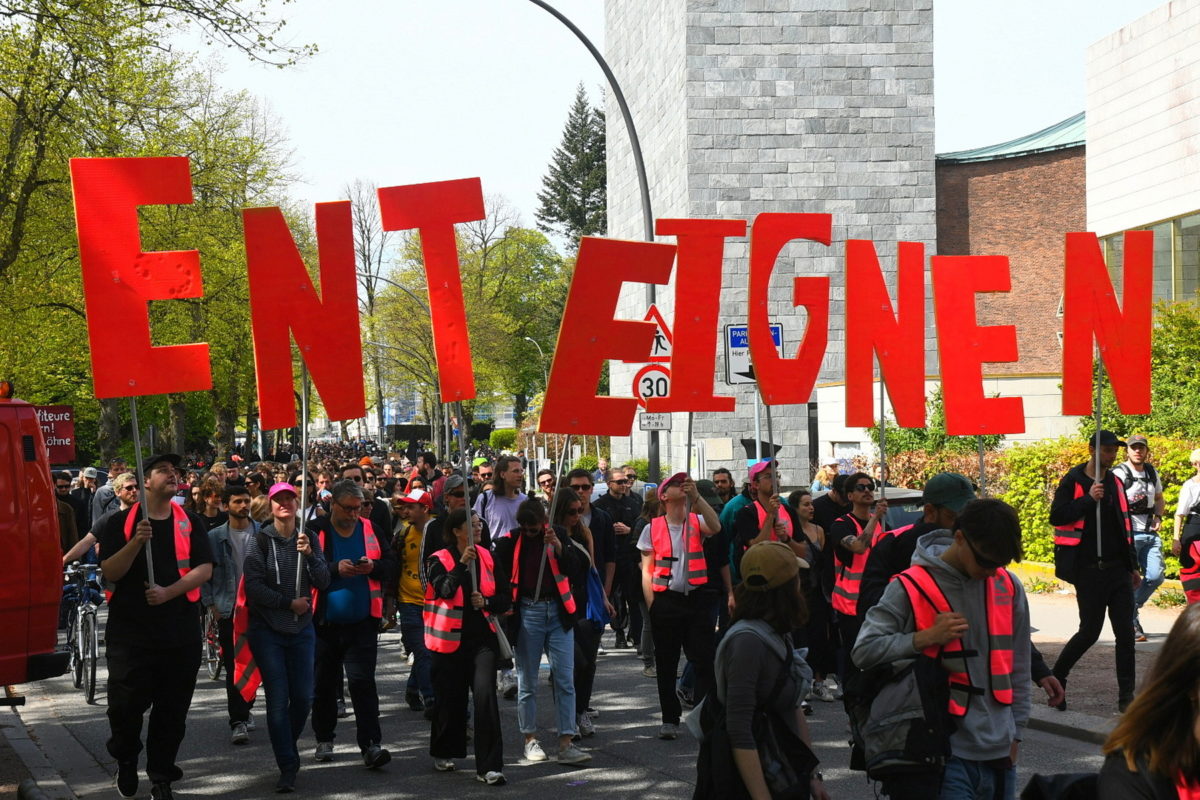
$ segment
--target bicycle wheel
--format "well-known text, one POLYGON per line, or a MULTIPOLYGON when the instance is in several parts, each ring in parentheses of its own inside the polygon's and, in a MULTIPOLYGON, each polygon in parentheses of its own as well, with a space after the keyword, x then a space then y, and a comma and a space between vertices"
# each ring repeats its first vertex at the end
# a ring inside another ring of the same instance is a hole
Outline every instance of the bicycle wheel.
POLYGON ((218 624, 211 607, 205 611, 204 638, 204 657, 206 669, 210 679, 216 680, 220 677, 222 666, 219 637, 218 624))
POLYGON ((96 680, 98 649, 98 635, 96 615, 94 611, 85 611, 82 624, 84 649, 82 661, 83 665, 83 678, 85 699, 88 704, 94 703, 96 691, 96 680))
POLYGON ((83 674, 80 641, 80 616, 78 607, 73 607, 70 612, 68 627, 67 640, 69 655, 69 669, 71 673, 73 686, 79 688, 82 684, 83 674))

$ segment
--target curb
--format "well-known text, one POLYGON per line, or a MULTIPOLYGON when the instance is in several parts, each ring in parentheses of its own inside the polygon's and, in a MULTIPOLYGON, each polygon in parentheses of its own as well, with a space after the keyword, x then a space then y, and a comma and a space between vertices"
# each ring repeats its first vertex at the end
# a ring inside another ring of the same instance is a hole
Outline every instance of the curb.
POLYGON ((49 798, 40 788, 34 779, 30 778, 21 782, 18 787, 17 797, 21 800, 49 800, 49 798))
POLYGON ((1060 711, 1041 705, 1034 705, 1026 727, 1083 742, 1101 745, 1105 742, 1115 725, 1117 718, 1108 719, 1089 714, 1070 711, 1060 711))
MULTIPOLYGON (((1020 563, 1013 563, 1008 566, 1009 571, 1023 579, 1034 577, 1056 582, 1070 594, 1074 594, 1074 586, 1056 578, 1054 565, 1037 562, 1025 561, 1020 563)), ((1182 583, 1176 579, 1165 579, 1161 585, 1156 590, 1155 594, 1164 589, 1171 589, 1183 595, 1182 583)))

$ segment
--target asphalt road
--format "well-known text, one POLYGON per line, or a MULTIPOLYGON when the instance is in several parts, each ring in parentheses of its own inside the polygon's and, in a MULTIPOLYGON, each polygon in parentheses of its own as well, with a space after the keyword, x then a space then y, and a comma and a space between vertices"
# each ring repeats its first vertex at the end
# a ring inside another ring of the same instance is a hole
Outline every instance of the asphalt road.
MULTIPOLYGON (((656 739, 659 719, 654 681, 641 675, 641 662, 630 649, 602 654, 592 705, 602 713, 596 721, 597 734, 582 743, 595 757, 585 768, 522 763, 514 701, 500 700, 504 723, 506 788, 488 787, 475 781, 473 760, 460 761, 456 773, 436 773, 428 756, 429 724, 403 703, 403 681, 409 669, 402 658, 398 634, 381 637, 379 676, 384 742, 394 757, 382 771, 366 771, 359 758, 352 731, 353 718, 341 720, 334 761, 320 765, 310 760, 315 742, 309 732, 301 742, 303 765, 297 784, 298 792, 313 797, 365 800, 369 798, 533 796, 570 800, 595 797, 682 798, 692 793, 697 747, 685 731, 673 743, 656 739)), ((257 714, 258 727, 247 746, 229 745, 222 683, 212 681, 202 672, 194 698, 180 760, 186 778, 175 785, 177 797, 270 797, 277 775, 262 713, 257 714)), ((19 711, 33 739, 77 798, 118 797, 112 782, 113 763, 103 747, 108 731, 102 691, 90 707, 66 676, 23 688, 29 703, 19 711)), ((847 770, 846 720, 839 703, 817 703, 810 723, 827 786, 833 798, 874 798, 877 792, 862 774, 847 770)), ((1096 745, 1028 730, 1020 766, 1021 786, 1035 773, 1095 771, 1101 762, 1096 745)), ((539 720, 544 726, 553 722, 549 686, 542 680, 539 693, 539 720)), ((548 752, 554 751, 554 733, 544 730, 541 739, 548 752)))

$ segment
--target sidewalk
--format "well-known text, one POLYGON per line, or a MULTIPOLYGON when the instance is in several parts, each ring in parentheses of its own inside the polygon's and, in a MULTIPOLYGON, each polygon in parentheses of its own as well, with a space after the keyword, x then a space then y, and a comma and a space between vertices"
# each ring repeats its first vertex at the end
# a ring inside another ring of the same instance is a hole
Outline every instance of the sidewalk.
MULTIPOLYGON (((1107 622, 1099 639, 1072 670, 1067 688, 1068 711, 1061 712, 1046 706, 1044 695, 1036 694, 1029 727, 1084 741, 1102 743, 1118 720, 1115 669, 1115 642, 1110 626, 1107 622)), ((1050 667, 1078 627, 1078 614, 1074 594, 1028 594, 1031 615, 1032 639, 1050 667)), ((1139 689, 1181 608, 1163 610, 1148 604, 1140 611, 1141 623, 1150 641, 1136 644, 1136 671, 1139 689)))

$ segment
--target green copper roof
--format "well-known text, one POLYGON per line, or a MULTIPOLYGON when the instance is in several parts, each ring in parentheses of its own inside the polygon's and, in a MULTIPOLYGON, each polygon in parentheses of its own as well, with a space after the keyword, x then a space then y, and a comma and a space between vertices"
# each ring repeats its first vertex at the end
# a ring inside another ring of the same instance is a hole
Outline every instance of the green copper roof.
POLYGON ((943 163, 961 163, 994 160, 1008 158, 1084 145, 1086 132, 1085 115, 1083 111, 1073 116, 1047 128, 1003 143, 967 150, 938 154, 936 160, 943 163))

